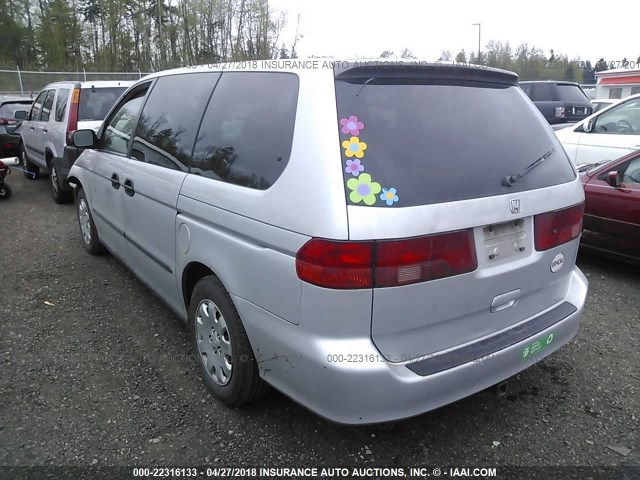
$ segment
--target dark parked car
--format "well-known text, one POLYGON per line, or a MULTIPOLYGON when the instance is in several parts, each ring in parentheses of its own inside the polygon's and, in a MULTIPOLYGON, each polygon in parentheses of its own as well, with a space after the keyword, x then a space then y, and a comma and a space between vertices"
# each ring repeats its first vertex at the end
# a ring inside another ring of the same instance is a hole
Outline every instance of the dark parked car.
POLYGON ((4 96, 0 96, 0 158, 16 156, 19 154, 20 136, 14 133, 16 127, 18 122, 15 117, 15 112, 19 110, 29 110, 33 100, 24 97, 4 96))
POLYGON ((584 229, 580 247, 635 262, 640 262, 640 150, 613 161, 604 161, 598 164, 585 166, 579 169, 580 177, 585 189, 584 229))
POLYGON ((593 106, 582 89, 577 83, 562 81, 523 81, 518 84, 534 103, 551 125, 556 124, 573 122, 577 122, 592 114, 593 106))

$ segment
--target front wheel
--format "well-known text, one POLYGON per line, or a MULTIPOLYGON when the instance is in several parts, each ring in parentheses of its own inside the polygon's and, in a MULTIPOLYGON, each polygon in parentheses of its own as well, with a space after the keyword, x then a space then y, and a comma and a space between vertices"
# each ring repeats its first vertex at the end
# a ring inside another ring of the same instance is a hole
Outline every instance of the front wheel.
POLYGON ((11 188, 7 184, 3 183, 0 187, 0 199, 7 199, 11 196, 12 192, 11 188))
POLYGON ((260 378, 256 360, 246 332, 238 313, 228 293, 218 278, 212 275, 200 280, 196 285, 192 294, 189 309, 190 333, 200 372, 207 386, 214 396, 227 405, 237 406, 249 403, 263 396, 268 390, 268 385, 260 378))
POLYGON ((28 179, 33 180, 38 179, 40 175, 40 169, 29 161, 27 156, 26 149, 24 143, 20 146, 20 158, 22 165, 24 177, 28 179))
POLYGON ((82 189, 78 192, 76 204, 77 216, 85 249, 92 255, 97 255, 104 252, 104 248, 100 242, 98 235, 86 197, 82 189))

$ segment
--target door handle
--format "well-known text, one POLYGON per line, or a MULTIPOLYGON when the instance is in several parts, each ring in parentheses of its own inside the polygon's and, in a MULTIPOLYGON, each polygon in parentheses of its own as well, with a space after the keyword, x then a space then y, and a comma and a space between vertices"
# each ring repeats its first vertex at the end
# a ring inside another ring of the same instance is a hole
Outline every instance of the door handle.
POLYGON ((135 192, 134 185, 133 181, 128 178, 124 181, 123 185, 126 195, 130 196, 130 197, 134 196, 135 192))
POLYGON ((31 126, 28 128, 32 131, 35 129, 33 128, 35 127, 31 126))
POLYGON ((120 187, 119 178, 118 174, 114 172, 111 177, 111 184, 114 189, 118 190, 120 187))
POLYGON ((49 131, 45 128, 42 129, 43 133, 47 133, 45 132, 49 131))

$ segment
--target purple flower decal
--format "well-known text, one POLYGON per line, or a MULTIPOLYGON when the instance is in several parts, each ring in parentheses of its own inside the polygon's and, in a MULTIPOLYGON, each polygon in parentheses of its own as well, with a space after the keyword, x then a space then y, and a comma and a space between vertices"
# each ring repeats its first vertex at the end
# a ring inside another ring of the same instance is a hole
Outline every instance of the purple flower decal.
POLYGON ((364 165, 362 165, 360 160, 358 159, 354 159, 356 160, 348 160, 346 161, 346 165, 345 172, 351 174, 355 177, 359 176, 360 172, 364 171, 364 165))
POLYGON ((350 116, 347 118, 343 118, 339 121, 342 127, 341 130, 343 134, 350 134, 357 137, 360 133, 360 131, 364 129, 364 124, 358 120, 357 116, 350 116))

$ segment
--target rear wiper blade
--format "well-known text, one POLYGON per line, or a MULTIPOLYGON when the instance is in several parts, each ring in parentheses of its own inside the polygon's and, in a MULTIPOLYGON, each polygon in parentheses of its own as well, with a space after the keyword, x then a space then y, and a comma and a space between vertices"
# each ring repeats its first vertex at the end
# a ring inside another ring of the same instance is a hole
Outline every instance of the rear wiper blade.
POLYGON ((362 85, 358 90, 355 96, 358 97, 362 90, 372 81, 376 79, 377 78, 373 77, 365 81, 362 85))
POLYGON ((502 185, 506 187, 510 187, 517 181, 525 176, 531 171, 544 162, 555 150, 553 148, 547 152, 524 169, 522 172, 512 175, 505 176, 502 180, 502 185))

